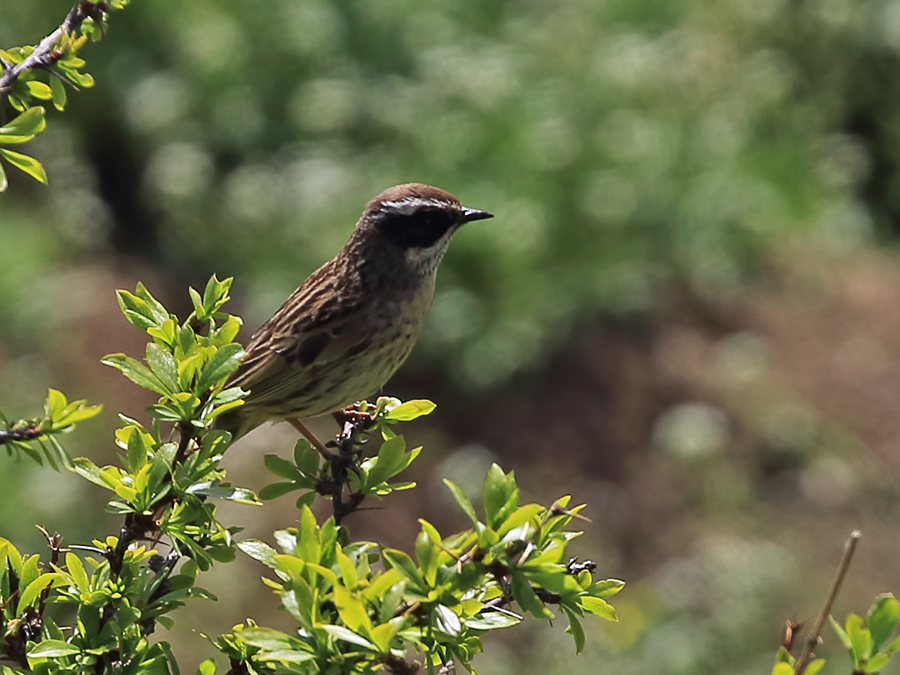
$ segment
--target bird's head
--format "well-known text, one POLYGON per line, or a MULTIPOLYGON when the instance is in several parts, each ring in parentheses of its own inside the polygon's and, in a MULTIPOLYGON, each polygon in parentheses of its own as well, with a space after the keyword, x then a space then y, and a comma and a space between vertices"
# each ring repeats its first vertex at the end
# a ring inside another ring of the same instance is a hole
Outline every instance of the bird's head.
POLYGON ((452 235, 465 223, 493 217, 491 213, 465 207, 452 195, 438 188, 422 184, 410 183, 389 188, 370 201, 357 227, 370 231, 376 231, 392 244, 402 249, 407 262, 422 271, 433 271, 444 255, 452 235))

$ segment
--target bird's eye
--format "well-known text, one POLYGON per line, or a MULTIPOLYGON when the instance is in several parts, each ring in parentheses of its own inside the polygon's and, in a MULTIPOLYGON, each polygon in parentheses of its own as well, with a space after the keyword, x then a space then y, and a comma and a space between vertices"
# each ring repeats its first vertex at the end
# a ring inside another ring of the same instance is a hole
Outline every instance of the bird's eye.
POLYGON ((421 224, 424 228, 429 230, 440 231, 442 236, 453 223, 453 216, 447 211, 435 209, 425 209, 416 213, 413 217, 419 219, 421 224))

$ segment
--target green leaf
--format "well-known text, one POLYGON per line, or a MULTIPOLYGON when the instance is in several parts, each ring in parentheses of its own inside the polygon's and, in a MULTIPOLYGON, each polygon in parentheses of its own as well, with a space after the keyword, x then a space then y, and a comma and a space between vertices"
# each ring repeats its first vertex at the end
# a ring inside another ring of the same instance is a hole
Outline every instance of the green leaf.
POLYGON ((177 368, 174 358, 170 352, 153 342, 147 344, 146 359, 152 371, 160 380, 170 393, 174 393, 179 391, 177 368))
POLYGON ((388 622, 380 624, 371 630, 372 639, 382 654, 386 654, 390 651, 391 643, 394 637, 403 625, 405 620, 404 617, 395 617, 388 622))
MULTIPOLYGON (((228 293, 233 280, 231 277, 221 281, 220 282, 214 274, 208 282, 204 292, 200 307, 195 310, 198 318, 202 320, 205 320, 213 316, 229 298, 228 293)), ((191 294, 193 300, 196 290, 191 294)), ((195 308, 197 304, 195 300, 195 308)))
POLYGON ((50 82, 50 86, 52 94, 52 100, 55 108, 60 111, 64 110, 67 100, 67 93, 63 82, 57 77, 51 75, 50 82))
POLYGON ((297 543, 296 555, 307 562, 319 563, 321 552, 321 548, 319 540, 319 529, 315 517, 310 508, 306 507, 301 509, 300 520, 300 537, 297 543))
POLYGON ((251 505, 261 505, 262 503, 255 493, 248 489, 232 486, 220 485, 218 480, 193 484, 186 491, 187 493, 222 499, 233 502, 251 505))
POLYGON ((356 633, 368 633, 372 630, 372 625, 365 608, 363 604, 349 589, 344 586, 335 586, 333 590, 334 592, 334 601, 341 619, 346 626, 356 633))
POLYGON ((434 403, 428 400, 411 400, 403 403, 386 414, 384 418, 389 421, 410 421, 422 416, 430 414, 436 407, 434 403))
POLYGON ((501 524, 505 518, 505 514, 511 513, 517 507, 517 503, 509 501, 517 497, 515 481, 512 474, 507 475, 495 462, 490 468, 484 479, 483 490, 483 503, 486 521, 489 527, 495 528, 501 524), (510 507, 504 508, 509 503, 510 507))
POLYGON ((141 282, 137 282, 135 292, 136 296, 142 300, 150 310, 149 316, 155 320, 157 326, 160 326, 170 319, 169 313, 165 308, 146 288, 141 282))
POLYGON ((336 544, 336 559, 342 576, 343 582, 348 588, 352 588, 358 583, 359 579, 358 573, 355 566, 348 556, 344 553, 339 544, 336 544))
POLYGON ((511 588, 514 598, 521 608, 539 619, 549 619, 554 618, 552 614, 542 603, 533 590, 524 574, 520 573, 513 573, 511 584, 511 588))
POLYGON ((585 634, 579 618, 572 611, 565 607, 562 608, 568 619, 569 624, 567 631, 572 635, 575 642, 576 650, 576 654, 580 654, 583 650, 585 645, 585 634))
POLYGON ((106 489, 113 489, 117 481, 110 481, 110 472, 103 471, 90 460, 86 458, 80 457, 74 459, 71 470, 91 482, 106 489))
POLYGON ((342 626, 325 624, 320 627, 336 638, 364 648, 373 652, 379 652, 378 648, 371 642, 365 638, 342 626))
POLYGON ((18 136, 20 135, 0 134, 0 145, 18 145, 26 143, 33 140, 34 136, 30 135, 18 136))
POLYGON ((872 652, 878 652, 896 628, 900 619, 900 603, 890 594, 884 594, 877 597, 866 618, 866 625, 872 635, 872 652))
POLYGON ((587 590, 591 596, 604 599, 612 596, 619 592, 625 585, 625 582, 617 579, 606 579, 592 584, 587 590))
POLYGON ((400 436, 396 436, 385 441, 379 450, 375 463, 369 471, 367 482, 370 486, 377 485, 397 473, 397 468, 402 462, 406 446, 404 439, 400 436))
POLYGON ((336 587, 340 585, 340 581, 335 573, 329 568, 316 563, 309 562, 311 563, 306 563, 308 569, 312 570, 323 576, 328 583, 333 587, 336 587))
POLYGON ((872 644, 872 639, 869 630, 864 626, 862 618, 855 614, 851 613, 848 617, 845 623, 845 628, 851 644, 851 652, 854 658, 855 664, 858 667, 866 661, 871 656, 872 644))
POLYGON ((244 629, 237 633, 241 641, 253 646, 269 652, 287 650, 295 650, 310 653, 310 647, 302 641, 284 633, 273 629, 260 627, 251 627, 244 629))
POLYGON ((220 348, 216 352, 203 368, 197 383, 197 392, 203 392, 210 388, 221 379, 231 374, 239 365, 245 354, 242 345, 233 343, 220 348))
POLYGON ((292 481, 302 477, 302 475, 297 468, 290 462, 274 454, 267 454, 264 459, 265 467, 272 473, 279 477, 292 481))
POLYGON ((258 496, 263 501, 268 501, 276 499, 296 490, 304 488, 293 482, 279 482, 264 486, 260 491, 258 496))
POLYGON ((83 401, 76 401, 69 404, 59 417, 53 420, 53 430, 56 431, 64 429, 74 424, 94 417, 103 411, 103 405, 85 406, 83 401))
POLYGON ((113 354, 105 356, 101 361, 104 365, 108 365, 121 371, 128 379, 142 387, 150 390, 164 396, 167 394, 166 387, 152 371, 135 360, 123 354, 113 354))
POLYGON ((416 537, 415 548, 415 554, 420 567, 429 586, 434 586, 436 581, 437 561, 438 555, 440 551, 432 542, 428 534, 424 530, 416 537))
POLYGON ((842 644, 847 650, 852 652, 852 644, 844 628, 831 616, 829 616, 829 622, 842 644))
POLYGON ((188 291, 194 308, 195 313, 200 314, 202 310, 203 303, 202 302, 202 298, 198 292, 192 287, 189 287, 188 291))
POLYGON ((462 629, 462 625, 459 616, 449 608, 438 603, 434 608, 436 616, 436 628, 440 631, 452 637, 458 637, 462 629))
POLYGON ((415 585, 415 589, 423 593, 426 587, 425 582, 411 558, 405 552, 395 549, 384 549, 383 555, 390 565, 415 585))
POLYGON ((469 518, 473 524, 473 525, 478 526, 479 522, 473 506, 470 500, 460 488, 449 480, 445 479, 443 481, 447 486, 455 499, 463 511, 469 518))
MULTIPOLYGON (((804 675, 816 675, 821 671, 825 664, 825 659, 820 658, 815 660, 811 661, 804 672, 804 675)), ((791 668, 791 675, 793 675, 793 671, 791 668)))
POLYGON ((579 604, 584 610, 601 617, 610 621, 617 622, 618 620, 615 610, 609 603, 597 597, 583 596, 579 600, 579 604))
POLYGON ((276 559, 277 554, 274 548, 259 540, 251 539, 237 543, 237 548, 253 559, 273 569, 277 569, 278 565, 276 559))
POLYGON ((776 663, 772 671, 772 675, 793 675, 794 671, 792 667, 786 663, 780 662, 776 663))
POLYGON ((309 491, 298 497, 295 503, 295 509, 301 510, 305 507, 312 507, 315 501, 316 493, 313 491, 309 491))
POLYGON ((879 653, 872 656, 865 665, 865 673, 876 673, 890 661, 890 655, 883 653, 879 653))
POLYGON ((48 179, 45 170, 39 161, 33 157, 12 151, 4 148, 0 148, 0 156, 7 160, 9 163, 43 184, 47 185, 48 179))
POLYGON ((321 455, 312 446, 308 440, 300 438, 295 445, 293 453, 295 464, 299 470, 313 476, 317 474, 320 465, 321 455))
POLYGON ((883 651, 890 654, 895 652, 900 651, 900 636, 899 636, 892 640, 890 644, 884 647, 883 651))
POLYGON ((43 573, 29 583, 21 595, 18 603, 17 614, 21 615, 25 608, 32 606, 47 586, 58 585, 65 580, 59 573, 43 573))
POLYGON ((31 80, 24 83, 32 96, 41 100, 50 100, 52 96, 52 91, 49 85, 36 80, 31 80))
POLYGON ((25 136, 33 136, 42 132, 46 128, 45 111, 43 107, 37 106, 28 109, 19 115, 6 125, 0 128, 0 135, 25 136))
POLYGON ((26 653, 29 658, 56 658, 78 654, 82 651, 77 647, 60 640, 43 640, 26 653))
POLYGON ((124 290, 117 290, 116 293, 118 302, 121 310, 129 322, 138 327, 145 330, 158 327, 158 323, 152 315, 152 311, 145 301, 138 297, 124 290))
POLYGON ((509 627, 519 624, 521 619, 506 613, 498 612, 486 612, 469 619, 464 619, 464 623, 471 629, 487 631, 509 627))
POLYGON ((51 388, 48 391, 45 407, 45 412, 47 416, 51 418, 58 417, 63 411, 67 405, 67 401, 64 394, 57 390, 51 388))
POLYGON ((8 187, 8 180, 6 175, 5 170, 1 164, 0 166, 0 193, 5 192, 8 187))
POLYGON ((80 593, 84 593, 88 591, 90 587, 89 580, 82 563, 80 559, 75 553, 67 552, 65 557, 66 563, 66 569, 72 578, 80 593))

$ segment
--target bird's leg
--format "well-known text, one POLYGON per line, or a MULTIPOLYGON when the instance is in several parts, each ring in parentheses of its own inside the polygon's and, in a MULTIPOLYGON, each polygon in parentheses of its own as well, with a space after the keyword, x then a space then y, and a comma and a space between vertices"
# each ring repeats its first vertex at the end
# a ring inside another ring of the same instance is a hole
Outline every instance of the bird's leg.
POLYGON ((299 431, 304 438, 309 441, 312 446, 327 460, 331 460, 333 456, 332 454, 312 432, 297 418, 287 418, 286 421, 299 431))

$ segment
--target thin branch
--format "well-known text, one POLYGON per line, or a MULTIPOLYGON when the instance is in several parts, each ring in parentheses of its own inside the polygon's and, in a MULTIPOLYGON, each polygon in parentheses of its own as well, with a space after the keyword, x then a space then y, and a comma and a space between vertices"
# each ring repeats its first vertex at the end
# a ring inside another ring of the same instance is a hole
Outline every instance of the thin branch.
POLYGON ((35 68, 47 68, 59 59, 55 47, 61 38, 79 28, 87 18, 97 19, 106 9, 106 3, 94 3, 87 0, 77 2, 69 12, 62 24, 53 32, 44 38, 24 60, 17 64, 11 66, 3 61, 3 71, 0 75, 0 94, 8 92, 16 79, 27 70, 35 68))
POLYGON ((30 425, 22 428, 7 430, 0 430, 0 446, 12 442, 25 442, 33 440, 41 436, 43 433, 37 425, 30 425))
POLYGON ((835 601, 840 590, 861 535, 858 530, 853 530, 845 546, 844 552, 835 577, 827 598, 817 619, 812 632, 805 640, 803 651, 795 664, 794 671, 795 675, 802 675, 815 655, 815 650, 821 642, 821 633, 828 618, 831 614, 835 601))

